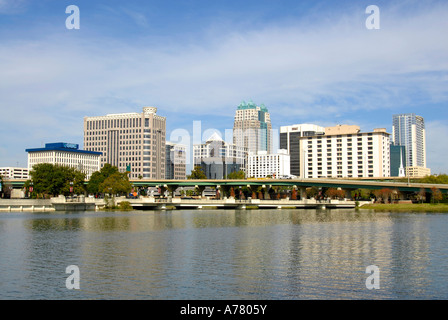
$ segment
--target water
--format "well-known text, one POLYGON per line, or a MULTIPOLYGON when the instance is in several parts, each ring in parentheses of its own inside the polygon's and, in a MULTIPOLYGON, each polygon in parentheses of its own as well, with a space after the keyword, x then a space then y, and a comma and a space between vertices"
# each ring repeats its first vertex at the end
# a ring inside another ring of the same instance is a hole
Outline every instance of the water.
POLYGON ((267 299, 284 300, 307 299, 448 299, 448 245, 448 215, 438 214, 376 213, 368 211, 342 210, 283 210, 191 210, 165 211, 34 213, 0 213, 0 299, 213 299, 267 299), (70 265, 77 265, 80 271, 80 290, 66 288, 66 267, 70 265), (376 265, 379 269, 380 289, 367 290, 366 285, 368 265, 376 265))

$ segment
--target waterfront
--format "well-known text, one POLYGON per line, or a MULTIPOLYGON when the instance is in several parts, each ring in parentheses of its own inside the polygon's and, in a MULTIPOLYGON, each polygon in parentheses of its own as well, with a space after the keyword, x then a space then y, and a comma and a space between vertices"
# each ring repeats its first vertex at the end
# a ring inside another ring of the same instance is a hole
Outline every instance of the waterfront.
POLYGON ((448 299, 448 294, 448 258, 447 238, 448 214, 395 213, 345 209, 331 210, 267 210, 175 210, 160 211, 44 213, 18 212, 0 213, 0 299, 229 299, 448 299), (368 265, 377 265, 380 271, 380 290, 367 290, 365 283, 368 276, 365 272, 368 265), (70 265, 77 265, 80 271, 80 290, 66 289, 66 267, 70 265))

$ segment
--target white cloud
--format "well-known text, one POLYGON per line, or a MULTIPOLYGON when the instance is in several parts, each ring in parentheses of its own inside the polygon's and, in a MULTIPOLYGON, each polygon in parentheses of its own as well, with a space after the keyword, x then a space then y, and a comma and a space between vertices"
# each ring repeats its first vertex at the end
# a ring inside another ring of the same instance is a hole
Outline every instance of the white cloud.
POLYGON ((426 138, 427 148, 427 165, 431 170, 432 174, 448 173, 447 163, 448 155, 448 151, 445 147, 445 145, 442 141, 448 137, 448 126, 446 121, 433 121, 425 123, 426 138))
POLYGON ((0 14, 16 14, 24 11, 27 6, 27 0, 0 0, 0 14))
MULTIPOLYGON (((137 111, 144 105, 157 105, 161 114, 182 113, 196 114, 199 119, 208 115, 221 116, 225 113, 233 117, 235 106, 242 100, 252 99, 269 107, 273 118, 284 119, 284 114, 294 123, 320 119, 321 123, 340 122, 355 112, 376 110, 380 113, 390 109, 415 105, 420 98, 432 102, 448 101, 448 43, 442 30, 448 30, 448 5, 441 4, 412 13, 412 17, 401 15, 400 7, 382 11, 382 30, 367 30, 364 26, 364 11, 352 12, 308 25, 303 23, 273 26, 243 32, 219 27, 219 33, 209 31, 201 36, 201 42, 157 44, 149 37, 136 43, 127 40, 87 38, 53 35, 37 40, 23 41, 5 38, 0 49, 0 106, 2 114, 0 125, 21 126, 37 131, 60 132, 69 135, 82 128, 82 116, 137 111)), ((128 12, 137 24, 148 24, 142 15, 128 12)), ((385 123, 390 124, 390 115, 386 115, 385 123)), ((24 136, 23 145, 29 146, 24 136)))

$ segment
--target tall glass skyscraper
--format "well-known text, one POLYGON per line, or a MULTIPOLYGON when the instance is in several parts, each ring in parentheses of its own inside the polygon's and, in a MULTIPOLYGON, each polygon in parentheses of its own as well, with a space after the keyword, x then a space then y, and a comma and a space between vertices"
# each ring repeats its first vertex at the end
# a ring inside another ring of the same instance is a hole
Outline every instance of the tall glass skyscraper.
POLYGON ((271 153, 272 147, 272 127, 268 110, 263 104, 259 106, 251 101, 247 103, 243 101, 237 108, 234 121, 233 134, 233 141, 236 146, 247 148, 247 152, 256 154, 259 151, 267 151, 267 153, 271 153))
POLYGON ((411 174, 413 173, 408 171, 412 168, 417 168, 426 169, 426 149, 425 126, 423 117, 416 115, 413 112, 408 114, 397 114, 393 115, 392 140, 393 145, 398 146, 405 146, 406 158, 406 162, 405 160, 408 175, 422 175, 421 173, 411 174))

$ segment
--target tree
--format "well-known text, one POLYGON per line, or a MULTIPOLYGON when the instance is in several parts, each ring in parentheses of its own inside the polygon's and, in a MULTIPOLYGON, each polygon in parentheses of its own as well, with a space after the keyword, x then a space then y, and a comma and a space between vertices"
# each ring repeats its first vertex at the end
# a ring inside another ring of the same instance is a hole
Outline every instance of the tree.
POLYGON ((125 194, 131 191, 132 187, 130 183, 126 172, 124 173, 116 172, 105 179, 99 186, 99 191, 103 193, 108 193, 113 195, 118 194, 125 194))
POLYGON ((100 186, 107 178, 116 173, 120 173, 117 167, 112 165, 108 163, 106 163, 101 169, 100 171, 97 171, 92 174, 88 183, 87 188, 87 192, 91 194, 97 194, 101 192, 100 190, 100 186))
POLYGON ((40 194, 44 197, 50 196, 56 196, 60 194, 68 195, 71 194, 83 194, 85 190, 84 186, 85 174, 75 168, 59 165, 55 165, 48 163, 42 163, 34 166, 30 173, 31 178, 28 184, 33 183, 33 188, 35 193, 40 194))
POLYGON ((332 189, 331 187, 326 190, 325 195, 331 199, 335 199, 344 198, 345 194, 344 190, 333 188, 332 189))
POLYGON ((314 198, 318 195, 319 191, 319 189, 317 187, 313 186, 314 187, 307 188, 306 191, 307 197, 311 198, 314 197, 314 198))
POLYGON ((422 187, 417 195, 418 200, 419 200, 422 204, 425 199, 426 201, 426 190, 423 188, 422 187))
POLYGON ((244 171, 240 170, 241 171, 236 171, 232 172, 226 176, 226 179, 233 180, 240 180, 245 179, 245 175, 244 171))
POLYGON ((203 171, 201 166, 195 166, 194 170, 192 170, 190 175, 187 176, 187 179, 192 180, 199 180, 208 179, 203 171))
POLYGON ((433 187, 431 188, 432 194, 432 200, 434 203, 436 200, 438 204, 443 198, 443 196, 440 190, 441 189, 435 188, 437 187, 433 187))
POLYGON ((394 191, 388 188, 382 188, 384 189, 376 190, 373 192, 376 198, 379 199, 383 199, 381 200, 385 203, 387 203, 389 199, 393 192, 394 191))

